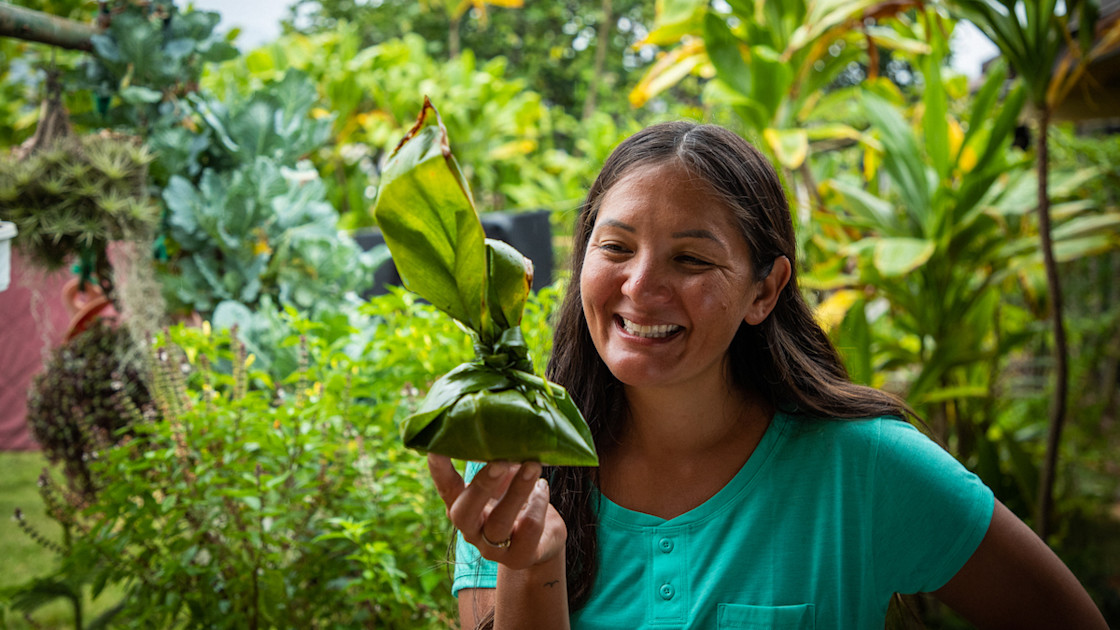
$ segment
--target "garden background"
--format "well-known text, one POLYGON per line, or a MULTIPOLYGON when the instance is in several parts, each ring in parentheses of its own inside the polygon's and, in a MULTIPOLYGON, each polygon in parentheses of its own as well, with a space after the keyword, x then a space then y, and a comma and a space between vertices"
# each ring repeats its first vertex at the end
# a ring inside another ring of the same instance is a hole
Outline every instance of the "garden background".
MULTIPOLYGON (((532 259, 549 272, 527 307, 524 330, 539 369, 544 364, 575 213, 600 163, 622 138, 651 122, 682 117, 728 125, 758 145, 781 171, 795 212, 803 289, 857 381, 896 391, 921 413, 927 428, 1047 540, 1075 571, 1113 626, 1120 626, 1120 328, 1120 7, 1116 1, 982 0, 918 1, 588 0, 522 3, 518 0, 295 0, 276 38, 246 47, 216 13, 166 1, 28 0, 0 8, 0 219, 16 225, 11 287, 0 294, 0 399, 24 433, 4 440, 34 449, 0 453, 1 556, 0 625, 7 627, 446 627, 454 624, 447 558, 451 533, 420 456, 403 448, 396 428, 436 377, 471 357, 469 341, 447 317, 393 284, 371 214, 384 158, 412 123, 426 94, 437 105, 486 223, 516 239, 534 224, 532 259), (964 76, 953 34, 965 18, 988 36, 999 53, 975 76, 964 76), (69 308, 57 295, 69 284, 69 308)), ((892 606, 892 627, 968 627, 928 598, 912 597, 892 606)))

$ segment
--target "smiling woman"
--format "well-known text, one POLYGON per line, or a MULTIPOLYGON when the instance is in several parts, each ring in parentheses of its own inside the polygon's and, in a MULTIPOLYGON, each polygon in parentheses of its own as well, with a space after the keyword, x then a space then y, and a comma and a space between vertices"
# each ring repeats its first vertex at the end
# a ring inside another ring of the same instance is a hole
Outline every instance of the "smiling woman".
POLYGON ((677 628, 881 628, 894 593, 931 592, 983 628, 1105 628, 1105 623, 1074 576, 1036 536, 998 502, 979 479, 903 419, 912 414, 903 402, 879 390, 853 384, 797 288, 795 241, 789 209, 776 173, 761 154, 738 136, 720 127, 676 121, 647 128, 623 142, 607 160, 576 221, 572 277, 559 318, 548 377, 567 388, 590 425, 601 464, 596 468, 501 462, 469 465, 465 481, 445 457, 429 456, 430 470, 459 534, 455 583, 464 627, 613 629, 661 625, 677 628))

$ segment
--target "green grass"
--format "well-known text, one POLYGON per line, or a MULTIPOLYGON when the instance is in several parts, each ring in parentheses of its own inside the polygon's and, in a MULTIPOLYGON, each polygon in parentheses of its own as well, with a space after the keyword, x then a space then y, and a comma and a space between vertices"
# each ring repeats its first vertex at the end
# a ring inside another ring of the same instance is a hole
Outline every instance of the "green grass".
MULTIPOLYGON (((57 555, 38 544, 20 528, 14 516, 16 508, 22 510, 26 523, 46 538, 56 542, 62 540, 62 528, 46 515, 38 490, 37 479, 44 466, 48 465, 44 457, 38 452, 0 452, 0 559, 0 590, 22 584, 34 578, 48 576, 56 565, 57 555)), ((69 603, 59 600, 41 608, 33 613, 32 618, 37 626, 49 629, 74 628, 73 611, 69 603)), ((36 627, 25 622, 22 614, 7 609, 7 601, 0 597, 0 611, 6 612, 0 618, 0 626, 14 630, 36 627)), ((89 602, 87 593, 84 607, 86 619, 92 619, 102 610, 110 607, 118 595, 117 591, 109 589, 95 602, 89 602)))

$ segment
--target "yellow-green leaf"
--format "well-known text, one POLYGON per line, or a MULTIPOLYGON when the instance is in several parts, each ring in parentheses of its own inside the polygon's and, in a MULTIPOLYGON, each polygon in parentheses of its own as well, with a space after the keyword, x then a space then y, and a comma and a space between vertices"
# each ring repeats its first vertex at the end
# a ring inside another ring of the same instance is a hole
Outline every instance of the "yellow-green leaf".
POLYGON ((638 45, 650 44, 664 47, 676 44, 686 35, 696 34, 700 31, 703 17, 707 10, 708 0, 658 0, 655 4, 655 17, 653 29, 638 45))
POLYGON ((851 307, 862 297, 863 292, 853 289, 835 291, 818 306, 815 313, 817 322, 826 333, 831 331, 842 322, 851 307))
POLYGON ((808 135, 805 129, 782 129, 768 128, 763 131, 763 137, 781 164, 786 168, 793 170, 800 168, 808 154, 808 135))
POLYGON ((896 277, 911 272, 929 260, 935 250, 935 243, 924 239, 898 237, 900 238, 886 238, 879 240, 876 244, 874 254, 874 264, 879 273, 886 277, 896 277))
POLYGON ((640 107, 662 91, 669 89, 703 63, 707 62, 708 58, 702 40, 696 39, 682 44, 659 58, 630 93, 629 98, 632 107, 640 107))

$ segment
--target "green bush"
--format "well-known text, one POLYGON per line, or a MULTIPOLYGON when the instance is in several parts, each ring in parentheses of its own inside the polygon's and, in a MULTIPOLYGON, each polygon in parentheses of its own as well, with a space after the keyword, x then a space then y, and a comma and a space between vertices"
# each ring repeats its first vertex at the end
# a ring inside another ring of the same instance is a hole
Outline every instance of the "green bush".
MULTIPOLYGON (((111 583, 126 594, 120 605, 109 608, 113 623, 128 627, 369 627, 402 628, 448 627, 453 606, 446 556, 451 532, 421 456, 403 448, 396 422, 412 410, 432 379, 473 356, 466 338, 449 318, 400 288, 364 305, 360 329, 349 327, 339 318, 313 322, 288 308, 281 316, 295 333, 277 344, 299 357, 296 370, 276 378, 262 370, 234 333, 175 327, 158 339, 152 361, 152 396, 160 412, 158 419, 144 418, 124 396, 114 396, 114 404, 131 418, 132 435, 92 453, 89 468, 101 488, 91 503, 81 503, 46 476, 40 484, 48 512, 67 532, 62 542, 41 541, 62 554, 56 575, 4 593, 12 610, 29 612, 56 596, 79 602, 82 587, 96 597, 111 583)), ((525 311, 525 336, 542 362, 547 357, 548 320, 556 304, 556 289, 532 297, 525 311)))

